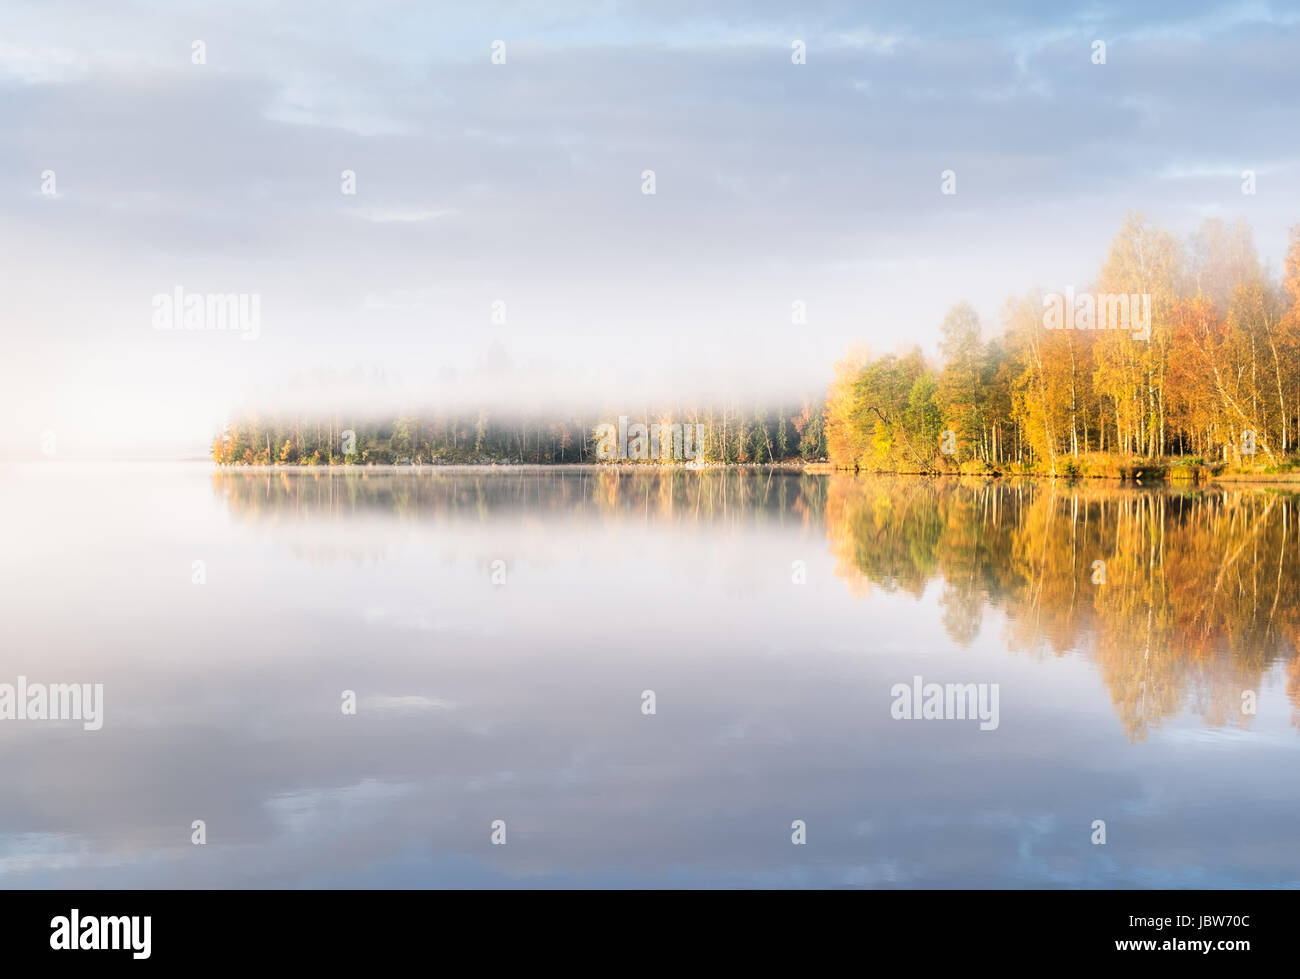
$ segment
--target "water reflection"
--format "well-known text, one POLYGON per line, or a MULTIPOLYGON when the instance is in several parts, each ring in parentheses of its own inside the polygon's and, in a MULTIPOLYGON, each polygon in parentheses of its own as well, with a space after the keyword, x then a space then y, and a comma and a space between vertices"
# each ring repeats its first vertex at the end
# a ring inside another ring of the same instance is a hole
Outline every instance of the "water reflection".
POLYGON ((1296 642, 1300 619, 1300 552, 1294 495, 1277 491, 1132 489, 1097 483, 990 482, 834 479, 829 487, 825 519, 839 571, 857 591, 872 586, 920 593, 931 578, 942 578, 945 628, 954 641, 965 645, 978 634, 985 608, 998 607, 1008 617, 1007 642, 1010 649, 1058 654, 1081 649, 1095 660, 1127 734, 1138 739, 1189 701, 1208 724, 1248 726, 1252 714, 1243 712, 1243 691, 1258 691, 1275 664, 1286 664, 1290 702, 1300 709, 1300 668, 1296 642))
POLYGON ((687 524, 700 520, 712 523, 763 521, 821 523, 828 483, 825 477, 769 470, 705 470, 599 469, 560 466, 539 468, 430 468, 279 471, 218 469, 211 474, 215 491, 241 520, 278 522, 382 512, 404 519, 479 521, 521 512, 579 520, 594 516, 687 524))
MULTIPOLYGON (((955 644, 968 645, 977 638, 989 608, 1006 616, 1005 643, 1012 651, 1058 655, 1080 650, 1095 662, 1124 730, 1131 739, 1144 740, 1152 726, 1190 706, 1208 725, 1249 727, 1252 713, 1243 710, 1243 691, 1258 691, 1278 664, 1285 668, 1294 724, 1300 724, 1300 599, 1300 546, 1296 495, 1274 489, 1141 489, 1101 482, 1002 481, 806 475, 765 471, 532 470, 467 472, 425 469, 422 473, 216 471, 214 488, 241 520, 275 525, 376 512, 414 521, 482 524, 516 514, 583 526, 593 520, 639 521, 665 526, 787 524, 824 530, 838 574, 853 595, 866 596, 875 588, 921 598, 933 581, 941 585, 942 626, 955 644)), ((334 552, 324 541, 317 559, 334 552)), ((354 558, 374 557, 363 549, 354 558)))
POLYGON ((0 467, 0 511, 10 517, 0 558, 0 680, 103 682, 105 727, 0 721, 0 884, 7 886, 1120 886, 1295 886, 1300 883, 1295 668, 1295 499, 1284 492, 1134 490, 1111 485, 863 479, 752 471, 215 471, 208 466, 0 467), (938 682, 999 684, 1000 727, 894 720, 889 691, 919 674, 938 682), (1258 714, 1240 715, 1241 689, 1258 692, 1258 714), (508 846, 490 844, 495 819, 508 821, 508 846), (192 820, 207 821, 207 845, 191 845, 192 820), (1109 824, 1107 846, 1089 842, 1096 818, 1109 824), (808 845, 791 845, 794 819, 807 821, 808 845), (339 711, 344 690, 356 692, 358 714, 339 711), (641 713, 644 690, 656 691, 657 714, 641 713), (1105 561, 1106 584, 1092 584, 1093 562, 1105 561), (205 584, 192 583, 193 561, 205 564, 205 584))

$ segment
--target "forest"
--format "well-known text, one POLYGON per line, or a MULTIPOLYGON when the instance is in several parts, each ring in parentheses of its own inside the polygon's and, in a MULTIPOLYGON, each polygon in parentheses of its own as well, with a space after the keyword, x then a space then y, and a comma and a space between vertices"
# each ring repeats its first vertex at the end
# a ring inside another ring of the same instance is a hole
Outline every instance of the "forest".
POLYGON ((1122 476, 1183 466, 1271 473, 1293 470, 1300 461, 1300 224, 1291 229, 1283 268, 1275 273, 1260 260, 1248 223, 1208 219, 1186 240, 1128 214, 1091 287, 1065 290, 1072 306, 1061 316, 1061 294, 1034 289, 1004 302, 997 331, 988 329, 969 302, 952 306, 940 326, 939 359, 931 360, 918 347, 874 357, 855 351, 836 365, 824 402, 808 401, 775 406, 677 405, 671 410, 511 414, 492 411, 415 411, 382 419, 351 411, 322 416, 269 417, 248 412, 235 418, 212 440, 211 457, 221 465, 513 464, 597 463, 598 428, 625 413, 641 424, 703 423, 705 436, 696 458, 710 464, 802 464, 828 462, 836 468, 873 472, 1122 476), (1127 311, 1115 297, 1141 305, 1144 330, 1116 319, 1127 311))
POLYGON ((1300 442, 1300 226, 1292 227, 1283 270, 1276 277, 1260 262, 1248 224, 1208 219, 1185 241, 1131 213, 1111 245, 1087 300, 1090 318, 1059 323, 1059 294, 1032 291, 1008 300, 1001 311, 1001 334, 988 337, 974 309, 967 302, 952 306, 941 326, 941 363, 930 364, 919 349, 877 357, 851 356, 837 364, 825 407, 828 457, 837 467, 870 471, 1119 475, 1135 461, 1177 460, 1195 465, 1236 465, 1277 472, 1291 467, 1300 442), (1147 337, 1106 320, 1116 312, 1097 296, 1141 296, 1150 308, 1147 337))
MULTIPOLYGON (((673 411, 610 411, 560 417, 538 413, 415 411, 392 418, 375 418, 362 413, 325 416, 262 417, 252 413, 232 420, 213 440, 211 452, 214 461, 222 465, 596 464, 601 424, 617 425, 620 415, 645 425, 704 424, 704 439, 695 455, 702 462, 725 464, 782 464, 826 459, 823 406, 806 402, 796 405, 744 409, 737 405, 677 406, 673 411)), ((675 461, 655 459, 640 464, 675 461)))

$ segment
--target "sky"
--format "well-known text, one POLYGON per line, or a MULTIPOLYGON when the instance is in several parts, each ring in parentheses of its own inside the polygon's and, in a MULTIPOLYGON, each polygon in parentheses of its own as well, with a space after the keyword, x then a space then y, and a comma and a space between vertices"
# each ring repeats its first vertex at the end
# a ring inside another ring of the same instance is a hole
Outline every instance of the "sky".
POLYGON ((1087 287, 1129 210, 1185 236, 1209 216, 1250 222, 1261 257, 1279 267, 1291 225, 1300 223, 1300 4, 1187 1, 1150 3, 686 2, 423 3, 363 2, 6 2, 0 6, 0 330, 0 456, 200 455, 229 413, 247 406, 437 403, 539 407, 588 401, 631 410, 676 399, 794 400, 823 394, 835 361, 856 345, 881 353, 917 345, 934 356, 945 310, 969 300, 994 336, 1004 300, 1033 288, 1087 287), (257 331, 157 329, 158 301, 182 293, 257 297, 257 331), (1245 170, 1255 172, 1255 194, 1241 192, 1245 170), (957 193, 941 192, 950 169, 957 193))

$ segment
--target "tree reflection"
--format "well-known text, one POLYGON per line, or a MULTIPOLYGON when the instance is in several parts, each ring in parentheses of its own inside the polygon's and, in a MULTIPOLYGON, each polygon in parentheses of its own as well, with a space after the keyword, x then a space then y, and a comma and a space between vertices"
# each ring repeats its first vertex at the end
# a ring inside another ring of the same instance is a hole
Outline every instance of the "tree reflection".
POLYGON ((1008 647, 1021 653, 1058 656, 1077 650, 1096 664, 1127 734, 1135 741, 1187 705, 1212 725, 1248 727, 1251 715, 1242 712, 1242 691, 1260 691, 1278 666, 1300 725, 1300 603, 1296 597, 1300 579, 1300 497, 1273 489, 1147 489, 1102 482, 831 476, 753 469, 653 470, 641 468, 476 470, 427 468, 420 470, 219 470, 213 474, 214 489, 238 520, 298 529, 284 536, 310 560, 334 561, 342 548, 361 548, 350 560, 381 560, 384 546, 361 535, 322 534, 319 523, 372 515, 404 521, 488 524, 513 519, 563 535, 607 522, 735 529, 777 525, 815 531, 824 523, 837 573, 858 596, 877 588, 919 597, 936 586, 944 628, 956 643, 969 644, 982 632, 990 608, 1004 613, 1008 647))
POLYGON ((984 608, 999 608, 1008 619, 1007 643, 1016 650, 1059 655, 1078 649, 1096 662, 1126 732, 1135 740, 1188 703, 1211 725, 1248 726, 1250 715, 1242 711, 1242 692, 1260 690, 1273 666, 1283 663, 1291 702, 1300 708, 1300 668, 1296 655, 1300 605, 1294 598, 1300 574, 1296 495, 1270 490, 1202 490, 1136 489, 1093 483, 836 478, 829 480, 826 507, 827 530, 839 572, 857 593, 874 586, 919 594, 931 578, 941 578, 944 628, 957 643, 969 643, 979 632, 984 608))

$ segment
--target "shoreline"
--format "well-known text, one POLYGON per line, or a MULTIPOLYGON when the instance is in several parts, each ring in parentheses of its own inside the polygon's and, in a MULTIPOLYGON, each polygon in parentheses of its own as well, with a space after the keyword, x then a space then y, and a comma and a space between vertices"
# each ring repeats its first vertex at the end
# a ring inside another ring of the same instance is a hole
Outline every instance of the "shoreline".
POLYGON ((799 463, 780 462, 759 464, 737 463, 720 463, 697 465, 665 463, 467 463, 403 464, 324 464, 310 465, 288 464, 254 465, 210 464, 213 473, 325 473, 350 475, 453 472, 467 473, 608 472, 613 473, 747 471, 871 477, 910 477, 922 479, 1041 480, 1045 481, 1118 483, 1141 487, 1164 486, 1182 488, 1206 487, 1222 483, 1245 483, 1261 485, 1300 485, 1300 471, 1279 473, 1200 473, 1192 477, 1170 474, 1169 469, 1159 469, 1147 477, 1109 474, 1056 474, 1029 472, 1014 473, 1004 472, 970 473, 935 471, 869 470, 834 466, 828 463, 799 463))
MULTIPOLYGON (((412 464, 256 464, 252 465, 209 463, 213 472, 295 472, 390 473, 396 472, 413 473, 447 471, 513 472, 534 471, 605 471, 614 472, 667 471, 700 472, 721 470, 806 472, 810 467, 800 463, 778 462, 761 464, 727 463, 694 465, 667 463, 436 463, 412 464)), ((825 464, 810 464, 814 466, 826 466, 825 472, 836 471, 825 464)))

